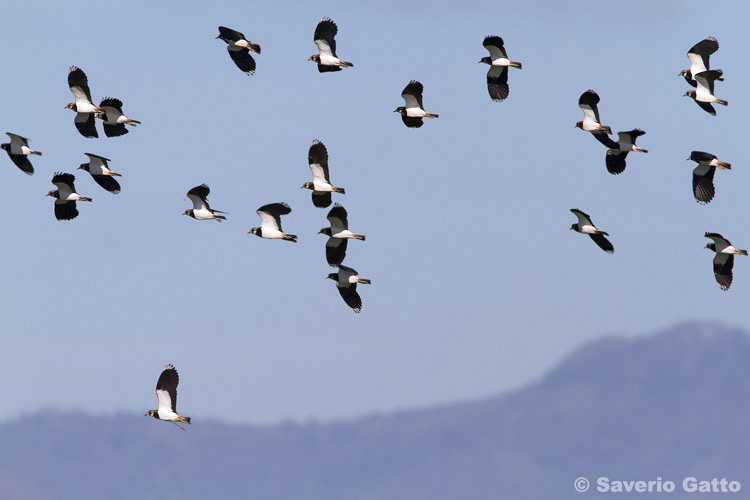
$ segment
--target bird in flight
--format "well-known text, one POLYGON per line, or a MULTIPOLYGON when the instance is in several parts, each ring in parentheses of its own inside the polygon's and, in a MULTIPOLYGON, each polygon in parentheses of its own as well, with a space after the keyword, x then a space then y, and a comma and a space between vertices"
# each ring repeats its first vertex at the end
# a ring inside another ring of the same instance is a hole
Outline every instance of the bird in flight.
POLYGON ((8 143, 0 144, 0 148, 6 151, 6 152, 12 161, 20 170, 29 175, 33 175, 34 169, 27 156, 32 154, 42 156, 41 152, 31 149, 28 145, 28 139, 18 135, 9 132, 5 132, 10 138, 12 142, 8 143))
POLYGON ((629 152, 633 151, 647 153, 647 150, 639 147, 635 144, 637 138, 646 133, 638 128, 632 130, 623 132, 618 132, 618 140, 614 147, 608 149, 605 159, 608 172, 614 175, 618 175, 624 171, 626 167, 626 158, 629 152))
POLYGON ((394 111, 400 114, 405 125, 410 128, 418 128, 422 126, 424 117, 433 118, 438 118, 439 115, 426 112, 423 107, 422 94, 423 96, 423 86, 419 81, 413 80, 403 89, 401 96, 405 101, 405 106, 397 107, 394 111))
POLYGON ((251 51, 260 54, 261 50, 260 45, 251 43, 242 33, 223 26, 219 26, 219 34, 216 38, 226 42, 229 55, 239 69, 248 75, 254 74, 256 67, 256 63, 254 59, 250 54, 251 51))
MULTIPOLYGON (((687 83, 693 87, 697 87, 697 83, 693 76, 710 69, 709 60, 710 56, 719 49, 718 41, 713 37, 709 37, 696 44, 686 53, 691 65, 690 69, 681 71, 678 75, 684 77, 687 83)), ((718 78, 718 80, 723 81, 723 78, 718 78)))
POLYGON ((308 163, 313 176, 313 181, 304 183, 300 188, 312 190, 312 200, 315 207, 322 208, 327 208, 332 202, 331 192, 336 192, 341 194, 345 194, 345 189, 333 186, 330 181, 328 162, 328 154, 327 149, 323 143, 315 139, 309 149, 308 154, 308 163))
POLYGON ((273 239, 280 239, 295 242, 297 242, 297 236, 283 232, 281 222, 281 216, 291 213, 291 209, 288 204, 282 202, 280 203, 273 203, 265 205, 259 208, 257 212, 261 219, 261 227, 256 227, 251 229, 248 234, 253 234, 262 238, 273 239))
POLYGON ((503 38, 497 36, 486 36, 482 45, 490 52, 490 56, 481 58, 479 63, 485 63, 491 66, 487 74, 487 83, 489 95, 493 101, 500 102, 507 98, 509 94, 508 77, 508 68, 511 67, 522 69, 522 64, 508 59, 504 46, 503 38))
POLYGON ((177 404, 177 387, 179 383, 179 375, 175 368, 172 364, 167 364, 161 374, 157 382, 156 389, 156 393, 158 401, 158 409, 154 410, 150 410, 143 416, 150 416, 157 419, 173 423, 183 431, 187 430, 176 422, 191 423, 191 418, 179 415, 176 408, 177 404))
POLYGON ((331 227, 323 228, 317 234, 324 234, 329 237, 326 245, 326 260, 331 267, 335 267, 343 262, 346 252, 348 239, 356 239, 364 241, 366 236, 351 232, 348 228, 348 219, 346 209, 337 202, 327 215, 331 227))
POLYGON ((89 153, 85 153, 89 158, 89 163, 85 163, 80 165, 79 169, 89 172, 96 183, 106 190, 114 194, 118 194, 121 189, 120 185, 114 177, 122 175, 111 171, 108 166, 109 159, 104 157, 89 153))
POLYGON ((716 103, 725 106, 729 105, 727 101, 719 99, 714 95, 714 84, 716 80, 720 80, 722 74, 722 70, 708 70, 695 75, 695 80, 697 84, 696 89, 688 91, 683 95, 691 98, 706 112, 714 116, 716 115, 716 111, 711 103, 716 103))
POLYGON ((92 198, 83 197, 77 193, 74 184, 75 176, 69 173, 56 172, 51 182, 59 189, 50 191, 46 195, 55 198, 54 211, 57 220, 71 220, 77 217, 79 213, 75 202, 80 201, 91 202, 92 198))
POLYGON ((130 118, 124 115, 122 111, 122 102, 118 99, 109 97, 105 97, 100 103, 99 107, 102 111, 96 113, 96 117, 103 120, 104 133, 108 137, 115 137, 124 135, 129 132, 124 125, 136 126, 142 122, 130 118))
POLYGON ((68 85, 75 98, 75 102, 67 104, 66 109, 70 109, 76 112, 74 123, 80 134, 87 138, 97 138, 98 135, 95 124, 95 114, 103 110, 93 104, 86 74, 79 67, 73 66, 69 69, 68 80, 68 85))
POLYGON ((610 241, 604 236, 609 236, 607 233, 596 228, 589 215, 578 209, 572 209, 570 210, 578 219, 578 223, 572 225, 570 229, 580 233, 589 235, 594 242, 603 250, 608 253, 614 253, 614 248, 610 241))
POLYGON ((331 19, 324 17, 319 22, 314 33, 314 41, 319 50, 319 54, 312 55, 308 60, 317 63, 318 71, 321 73, 339 71, 344 67, 353 67, 352 63, 340 60, 336 54, 336 44, 335 37, 338 31, 337 26, 331 19))
POLYGON ((576 127, 580 128, 585 131, 591 132, 597 140, 609 148, 617 147, 617 143, 610 139, 608 135, 612 132, 610 127, 602 125, 599 117, 598 106, 600 99, 597 93, 592 90, 586 90, 579 98, 579 106, 584 114, 584 120, 576 123, 576 127))
POLYGON ((688 159, 699 164, 693 171, 693 193, 696 200, 699 204, 707 204, 712 200, 715 194, 715 189, 713 181, 717 167, 725 171, 731 169, 731 164, 719 160, 715 155, 700 151, 692 151, 688 159))
POLYGON ((335 281, 338 290, 342 298, 345 302, 355 313, 359 313, 362 308, 362 302, 360 297, 356 290, 358 283, 371 285, 371 280, 358 277, 357 271, 349 267, 338 265, 339 269, 337 273, 330 273, 326 278, 335 281))
POLYGON ((708 243, 705 247, 715 252, 716 254, 713 260, 713 265, 715 278, 721 289, 726 291, 730 288, 733 278, 733 273, 734 255, 748 255, 748 251, 735 248, 730 242, 717 233, 706 232, 705 237, 712 239, 714 243, 708 243))
POLYGON ((208 203, 207 198, 210 192, 210 188, 206 184, 202 184, 193 188, 188 191, 187 196, 193 203, 193 209, 186 210, 182 215, 187 215, 197 220, 210 220, 212 219, 221 222, 227 218, 219 214, 227 213, 215 209, 211 209, 208 203))

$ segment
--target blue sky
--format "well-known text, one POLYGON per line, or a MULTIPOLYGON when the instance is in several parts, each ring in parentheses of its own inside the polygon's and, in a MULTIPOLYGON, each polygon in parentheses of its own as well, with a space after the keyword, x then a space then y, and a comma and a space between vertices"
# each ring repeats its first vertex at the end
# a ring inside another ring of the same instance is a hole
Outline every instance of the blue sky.
POLYGON ((80 409, 97 413, 143 412, 155 406, 153 387, 163 365, 172 362, 181 374, 179 410, 188 416, 254 423, 341 417, 492 395, 533 381, 584 341, 609 333, 640 334, 687 319, 714 320, 749 327, 750 259, 737 258, 732 291, 722 292, 714 282, 704 231, 720 232, 740 248, 750 247, 747 153, 742 142, 748 114, 746 50, 750 43, 745 24, 750 8, 742 2, 720 2, 709 16, 702 15, 697 2, 633 2, 627 10, 608 3, 496 2, 389 2, 363 6, 345 2, 252 5, 246 2, 158 4, 135 1, 126 5, 100 2, 32 2, 10 6, 0 22, 4 64, 2 130, 26 136, 45 156, 32 158, 37 174, 28 178, 5 157, 0 158, 0 179, 6 188, 0 364, 1 419, 47 408, 80 409), (346 263, 374 283, 360 288, 364 308, 355 316, 339 298, 324 258, 326 211, 312 207, 309 191, 298 188, 311 177, 305 154, 315 137, 328 146, 332 182, 348 192, 334 198, 348 209, 352 229, 368 238, 350 243, 346 263), (108 95, 123 99, 126 114, 144 123, 122 138, 85 139, 74 129, 66 76, 71 64, 86 71, 95 102, 108 95), (645 129, 638 143, 650 153, 629 155, 626 173, 616 177, 606 173, 603 146, 573 125, 582 118, 576 100, 589 87, 599 92, 601 120, 615 130, 645 129), (686 50, 710 34, 721 42, 710 63, 725 72, 715 94, 730 103, 712 118, 683 95, 689 86, 676 74, 687 66, 686 50), (511 70, 509 100, 494 104, 486 93, 483 37, 489 33, 503 36, 510 59, 523 62, 523 70, 511 70), (307 58, 316 51, 311 35, 323 15, 338 23, 338 55, 355 66, 335 74, 320 74, 307 58), (53 215, 50 178, 57 170, 76 173, 78 192, 94 199, 73 222, 57 222, 53 215), (691 194, 691 150, 710 151, 734 167, 716 174, 716 199, 700 207, 691 194), (254 77, 242 75, 217 37, 219 24, 235 28, 263 47, 254 77), (258 224, 257 207, 280 200, 292 205, 283 228, 299 236, 299 244, 261 240, 246 232, 258 224), (394 109, 403 103, 399 93, 411 78, 423 82, 425 109, 441 115, 416 131, 404 127, 394 109), (226 224, 183 218, 188 188, 206 182, 212 207, 229 212, 226 224), (120 195, 106 193, 79 167, 88 152, 111 158, 110 168, 122 174, 120 195), (576 221, 569 208, 582 208, 610 236, 617 252, 611 256, 568 228, 576 221))

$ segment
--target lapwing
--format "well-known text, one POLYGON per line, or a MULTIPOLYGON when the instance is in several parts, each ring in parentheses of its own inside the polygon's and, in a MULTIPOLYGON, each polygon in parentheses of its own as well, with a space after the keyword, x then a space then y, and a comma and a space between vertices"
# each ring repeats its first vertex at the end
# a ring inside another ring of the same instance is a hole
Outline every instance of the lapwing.
POLYGON ((394 111, 400 114, 405 125, 410 128, 418 128, 422 126, 424 117, 433 118, 439 118, 438 114, 429 113, 424 110, 423 105, 423 86, 419 81, 413 80, 403 89, 401 96, 405 101, 405 106, 398 107, 394 111))
POLYGON ((721 289, 725 291, 729 289, 732 283, 733 277, 733 273, 734 255, 748 255, 748 251, 735 248, 731 243, 719 234, 706 232, 705 237, 712 239, 715 243, 708 243, 705 247, 715 252, 716 254, 713 260, 713 265, 715 278, 721 289))
POLYGON ((608 253, 614 253, 614 248, 610 241, 604 236, 609 236, 607 232, 601 231, 595 227, 589 215, 578 209, 572 209, 570 210, 578 219, 578 223, 572 225, 570 229, 580 233, 589 235, 594 242, 603 250, 608 253))
POLYGON ((336 44, 335 37, 337 33, 337 26, 331 19, 324 17, 319 22, 314 33, 314 41, 319 50, 319 54, 312 55, 308 60, 317 63, 318 71, 321 73, 339 71, 344 67, 353 67, 352 63, 341 60, 336 54, 336 44))
POLYGON ((309 149, 308 154, 308 163, 313 176, 313 181, 304 183, 300 188, 312 190, 312 200, 315 207, 322 208, 327 208, 332 202, 331 192, 336 192, 341 194, 345 194, 345 189, 333 186, 330 181, 328 162, 328 154, 327 149, 323 143, 315 139, 309 149))
POLYGON ((282 202, 280 203, 273 203, 265 205, 259 208, 257 212, 261 219, 261 227, 256 227, 251 229, 248 234, 253 234, 262 238, 273 239, 281 239, 294 242, 297 242, 297 236, 283 232, 281 222, 281 216, 289 214, 292 211, 288 204, 282 202))
POLYGON ((647 150, 639 147, 635 144, 637 138, 646 133, 638 128, 632 130, 623 132, 618 132, 618 140, 615 148, 608 149, 605 159, 608 172, 614 175, 618 175, 624 171, 626 167, 626 158, 629 152, 633 151, 647 153, 647 150))
POLYGON ((75 176, 69 173, 55 172, 51 182, 59 189, 50 191, 46 195, 55 198, 54 211, 57 220, 71 220, 77 217, 79 213, 76 206, 77 201, 92 202, 91 198, 84 197, 76 193, 74 184, 75 176))
POLYGON ((345 258, 348 239, 356 239, 364 241, 366 236, 353 233, 348 228, 347 210, 337 202, 327 215, 331 227, 323 228, 317 234, 324 234, 329 237, 326 245, 326 258, 328 263, 331 267, 335 267, 341 264, 345 258))
POLYGON ((497 36, 486 36, 482 45, 490 52, 490 57, 484 57, 478 62, 489 64, 490 68, 487 74, 487 85, 489 94, 492 100, 498 102, 502 101, 507 98, 509 94, 508 79, 508 68, 511 67, 522 69, 522 64, 508 59, 504 46, 503 38, 497 36))
POLYGON ((346 303, 355 313, 359 313, 362 308, 362 302, 360 297, 356 290, 358 283, 371 285, 371 280, 358 277, 357 271, 347 266, 339 265, 337 273, 330 273, 326 278, 335 281, 338 290, 342 298, 346 303))
MULTIPOLYGON (((687 83, 693 87, 697 86, 696 80, 694 79, 694 75, 710 69, 709 61, 709 57, 719 49, 718 41, 714 37, 709 37, 696 44, 687 52, 687 56, 691 64, 690 70, 682 70, 678 75, 684 77, 687 83)), ((718 78, 718 80, 723 81, 723 78, 718 78)))
POLYGON ((593 90, 589 89, 582 94, 579 98, 579 106, 584 114, 584 120, 576 123, 576 127, 580 128, 585 131, 591 132, 597 140, 609 148, 617 148, 617 143, 608 137, 612 132, 610 127, 602 125, 599 117, 598 106, 600 99, 597 93, 593 90))
POLYGON ((150 416, 157 419, 173 423, 182 430, 187 430, 181 426, 176 422, 182 422, 187 424, 191 424, 191 418, 179 415, 176 408, 177 404, 177 387, 179 383, 179 375, 175 368, 172 364, 167 364, 161 374, 157 382, 156 389, 156 393, 158 401, 158 409, 154 410, 150 410, 143 416, 150 416))
POLYGON ((122 102, 118 99, 110 97, 105 97, 100 103, 99 107, 102 111, 96 114, 97 118, 102 119, 105 135, 108 137, 115 137, 124 135, 129 132, 124 125, 136 126, 142 122, 130 118, 124 115, 122 111, 122 102))
POLYGON ((74 122, 77 129, 85 138, 97 138, 98 135, 95 124, 95 114, 103 110, 93 104, 86 74, 79 67, 73 66, 69 69, 68 80, 68 85, 75 98, 75 102, 67 104, 66 109, 70 109, 76 112, 76 116, 74 122))
POLYGON ((27 156, 32 154, 42 156, 41 152, 31 149, 28 145, 28 139, 18 135, 9 132, 5 132, 11 139, 11 143, 0 144, 0 148, 6 151, 12 161, 20 170, 29 175, 33 175, 34 169, 27 156))
POLYGON ((714 94, 714 83, 722 74, 722 70, 708 70, 695 75, 695 79, 697 83, 696 90, 687 91, 684 95, 691 98, 706 112, 714 116, 716 115, 716 110, 710 103, 715 103, 727 106, 729 102, 717 98, 714 94))
POLYGON ((715 155, 700 151, 692 151, 688 159, 699 164, 693 171, 693 193, 697 202, 704 205, 710 202, 713 198, 715 194, 715 189, 713 180, 716 168, 727 170, 731 169, 731 164, 719 160, 715 155))
POLYGON ((106 190, 114 194, 118 194, 121 189, 120 185, 114 177, 122 175, 111 171, 108 166, 109 159, 101 156, 89 153, 84 154, 89 157, 89 163, 85 163, 80 165, 79 169, 89 172, 96 183, 106 190))
POLYGON ((191 189, 187 193, 187 197, 193 202, 193 209, 186 210, 182 215, 187 215, 197 220, 214 220, 221 222, 226 219, 226 217, 218 214, 223 214, 227 212, 211 209, 208 203, 207 198, 210 192, 210 188, 206 184, 202 184, 191 189))
POLYGON ((251 51, 260 54, 261 50, 260 45, 251 43, 242 33, 223 26, 218 26, 219 34, 216 38, 226 42, 229 55, 239 69, 248 75, 253 75, 256 68, 256 63, 254 59, 250 54, 251 51))

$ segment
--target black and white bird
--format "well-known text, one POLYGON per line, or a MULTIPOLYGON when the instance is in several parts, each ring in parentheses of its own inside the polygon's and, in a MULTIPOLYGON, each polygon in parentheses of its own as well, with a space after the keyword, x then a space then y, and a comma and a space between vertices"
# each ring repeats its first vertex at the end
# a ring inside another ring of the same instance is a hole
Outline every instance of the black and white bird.
POLYGON ((74 184, 75 176, 69 173, 55 172, 51 182, 59 189, 50 191, 46 195, 55 198, 54 211, 57 220, 71 220, 77 217, 79 213, 76 206, 77 201, 92 202, 91 198, 84 197, 76 193, 74 184))
POLYGON ((579 106, 584 114, 584 120, 576 123, 576 127, 580 128, 585 131, 591 132, 597 140, 609 148, 615 148, 617 143, 608 137, 612 132, 610 127, 602 125, 599 117, 598 106, 600 99, 597 93, 593 90, 588 90, 579 97, 579 106))
POLYGON ((41 152, 31 149, 28 145, 28 139, 18 135, 8 132, 5 133, 10 137, 11 142, 9 143, 0 144, 0 148, 6 151, 12 161, 20 170, 29 175, 33 175, 34 169, 27 156, 32 154, 42 156, 41 152))
POLYGON ((335 281, 338 290, 342 298, 346 303, 355 313, 359 313, 362 308, 362 302, 360 297, 356 290, 358 283, 371 285, 371 280, 358 277, 357 271, 347 266, 339 265, 337 273, 330 273, 326 278, 335 281))
POLYGON ((297 235, 287 234, 282 229, 281 216, 291 213, 291 209, 288 204, 282 202, 278 203, 273 203, 262 206, 256 211, 261 220, 261 226, 252 228, 248 234, 253 234, 261 238, 274 239, 280 239, 295 242, 297 242, 297 235))
POLYGON ((618 175, 624 171, 626 167, 626 158, 629 152, 633 151, 647 153, 647 150, 639 147, 635 144, 637 138, 645 134, 645 131, 636 128, 632 130, 623 132, 618 132, 618 140, 615 147, 608 149, 605 159, 608 172, 614 175, 618 175))
POLYGON ((508 59, 504 46, 503 38, 497 36, 486 36, 482 45, 490 52, 490 57, 484 57, 478 62, 489 64, 490 68, 487 74, 487 83, 489 94, 492 100, 498 102, 502 101, 507 98, 509 94, 508 77, 508 68, 511 67, 522 69, 522 64, 508 59))
POLYGON ((108 137, 115 137, 124 135, 129 132, 124 125, 136 126, 142 122, 130 118, 124 115, 122 111, 122 102, 118 99, 109 97, 105 97, 100 103, 99 108, 103 111, 97 112, 96 117, 103 120, 104 133, 108 137))
POLYGON ((68 85, 75 98, 75 102, 67 104, 66 109, 70 109, 76 112, 76 116, 74 122, 77 129, 84 137, 97 139, 98 135, 95 124, 95 119, 96 113, 103 111, 93 104, 86 74, 79 67, 73 66, 69 69, 68 80, 68 85))
POLYGON ((605 238, 609 234, 596 228, 589 215, 578 209, 572 209, 570 210, 578 219, 578 223, 572 225, 570 229, 580 233, 589 235, 594 242, 603 250, 608 253, 614 253, 614 248, 610 241, 605 238))
POLYGON ((191 189, 187 193, 187 197, 193 202, 193 209, 186 210, 182 215, 187 215, 197 220, 214 220, 221 222, 227 218, 219 214, 227 213, 215 209, 211 209, 208 203, 207 198, 210 192, 210 188, 206 184, 202 184, 191 189))
MULTIPOLYGON (((696 44, 687 52, 687 56, 691 64, 690 69, 681 71, 678 75, 684 77, 687 83, 693 87, 697 85, 694 75, 710 69, 709 61, 709 57, 719 49, 718 41, 712 37, 709 37, 696 44)), ((723 81, 720 77, 718 80, 723 81)))
POLYGON ((721 70, 708 70, 695 75, 695 79, 697 83, 696 90, 687 91, 684 95, 691 98, 706 112, 714 116, 716 115, 716 110, 710 103, 715 103, 727 106, 729 102, 717 98, 714 94, 714 85, 715 81, 720 79, 722 72, 721 70))
POLYGON ((114 194, 118 194, 121 189, 120 185, 114 177, 122 175, 111 171, 108 166, 109 159, 104 157, 89 153, 85 153, 89 158, 89 163, 85 163, 80 165, 79 169, 89 172, 96 183, 106 190, 114 194))
POLYGON ((341 60, 336 54, 336 44, 335 37, 337 33, 337 26, 331 19, 324 17, 319 22, 314 33, 314 41, 320 53, 313 55, 307 60, 316 62, 320 73, 339 71, 344 67, 353 67, 352 63, 341 60))
POLYGON ((341 194, 345 194, 345 189, 333 186, 330 181, 328 162, 328 154, 327 149, 323 143, 315 139, 309 149, 308 154, 308 163, 313 176, 313 181, 304 183, 301 188, 312 190, 312 200, 315 207, 324 208, 329 207, 332 201, 331 193, 336 192, 341 194))
POLYGON ((187 430, 176 422, 191 423, 191 418, 179 415, 177 412, 177 387, 179 383, 179 375, 175 368, 172 364, 167 364, 161 374, 157 382, 156 389, 156 393, 158 401, 158 409, 154 410, 150 410, 143 416, 150 416, 157 419, 173 423, 183 430, 187 430))
POLYGON ((731 243, 719 234, 706 232, 705 237, 712 239, 715 243, 708 243, 705 247, 715 252, 716 254, 713 260, 713 267, 716 280, 722 290, 728 290, 732 284, 733 276, 734 255, 748 255, 747 250, 736 249, 731 243))
POLYGON ((254 59, 250 54, 251 51, 261 54, 261 45, 250 43, 242 33, 223 26, 219 26, 219 35, 215 39, 220 39, 228 44, 227 49, 231 58, 239 69, 248 75, 254 74, 256 67, 256 63, 254 59))
POLYGON ((317 234, 324 234, 329 237, 326 245, 326 260, 330 266, 335 267, 341 264, 345 258, 348 239, 356 239, 364 241, 366 236, 353 233, 348 228, 348 218, 346 209, 337 202, 327 215, 331 227, 323 228, 317 234))
POLYGON ((712 200, 715 194, 715 189, 713 179, 717 168, 725 170, 731 169, 731 164, 719 160, 715 155, 700 151, 692 151, 688 159, 699 164, 693 171, 693 193, 698 204, 707 204, 712 200))
POLYGON ((433 118, 439 118, 438 114, 429 113, 424 110, 422 97, 423 93, 423 86, 419 81, 413 80, 403 89, 401 96, 405 101, 405 106, 398 107, 394 111, 400 114, 405 125, 410 128, 418 128, 422 126, 424 117, 433 118))

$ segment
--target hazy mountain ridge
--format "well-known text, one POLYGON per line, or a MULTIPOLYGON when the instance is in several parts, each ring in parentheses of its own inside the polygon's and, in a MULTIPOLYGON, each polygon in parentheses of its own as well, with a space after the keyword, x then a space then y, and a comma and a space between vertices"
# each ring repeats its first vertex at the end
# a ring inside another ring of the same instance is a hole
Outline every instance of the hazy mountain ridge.
POLYGON ((684 324, 653 336, 632 339, 606 338, 581 347, 540 381, 516 393, 475 402, 368 417, 341 423, 286 424, 269 428, 196 421, 187 431, 140 416, 95 417, 73 413, 44 412, 0 425, 0 498, 53 499, 249 498, 313 500, 362 499, 400 499, 581 498, 572 485, 577 476, 646 480, 660 477, 677 481, 688 475, 711 478, 727 476, 750 484, 748 443, 750 439, 750 338, 740 329, 704 324, 684 324))

